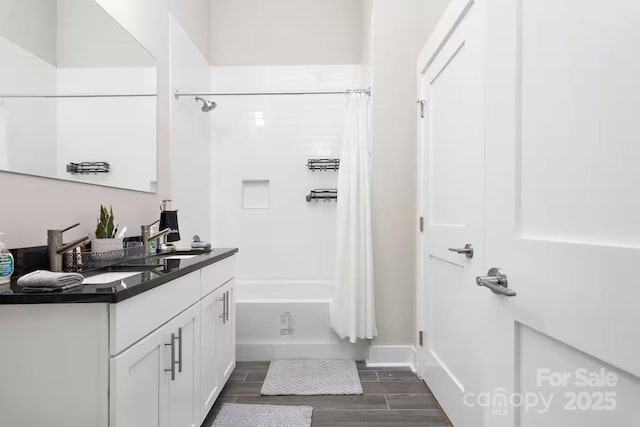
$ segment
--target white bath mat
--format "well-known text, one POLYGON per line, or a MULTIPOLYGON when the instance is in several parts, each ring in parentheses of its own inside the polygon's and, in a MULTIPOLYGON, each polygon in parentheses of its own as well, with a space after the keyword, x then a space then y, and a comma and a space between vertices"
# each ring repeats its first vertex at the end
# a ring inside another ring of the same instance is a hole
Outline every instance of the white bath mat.
POLYGON ((225 403, 222 407, 215 419, 212 427, 310 427, 311 425, 313 408, 309 406, 290 406, 268 405, 246 404, 237 404, 225 403))
POLYGON ((279 360, 271 362, 261 391, 261 395, 354 395, 363 393, 357 368, 356 362, 352 360, 279 360))

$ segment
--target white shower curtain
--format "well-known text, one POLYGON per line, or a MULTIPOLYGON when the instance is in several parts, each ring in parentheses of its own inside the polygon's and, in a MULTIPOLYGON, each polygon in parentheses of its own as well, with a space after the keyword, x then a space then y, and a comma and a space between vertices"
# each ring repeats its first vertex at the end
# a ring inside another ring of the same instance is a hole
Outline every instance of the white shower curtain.
POLYGON ((371 118, 370 95, 363 93, 350 93, 348 97, 346 124, 342 145, 338 182, 336 271, 336 286, 331 308, 331 326, 341 338, 349 337, 350 342, 355 343, 357 339, 371 339, 377 335, 374 308, 374 279, 371 222, 371 118))

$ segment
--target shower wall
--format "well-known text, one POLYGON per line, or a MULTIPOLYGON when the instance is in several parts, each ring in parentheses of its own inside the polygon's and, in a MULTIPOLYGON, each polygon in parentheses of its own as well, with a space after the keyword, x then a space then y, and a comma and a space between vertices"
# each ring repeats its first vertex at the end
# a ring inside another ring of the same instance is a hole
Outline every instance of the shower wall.
MULTIPOLYGON (((51 160, 56 158, 56 123, 57 107, 56 100, 46 99, 4 99, 0 100, 0 169, 9 170, 13 169, 35 174, 39 172, 55 174, 55 163, 51 160), (34 151, 38 152, 39 156, 33 156, 34 151), (33 141, 25 145, 24 141, 33 141)), ((0 30, 0 56, 4 63, 14 65, 0 67, 0 93, 55 93, 57 70, 55 66, 17 44, 4 37, 0 30)))
MULTIPOLYGON (((240 248, 237 283, 238 319, 238 356, 240 360, 264 360, 277 357, 363 357, 364 349, 341 342, 329 328, 329 305, 332 296, 335 236, 336 203, 308 202, 304 198, 312 189, 337 187, 337 172, 312 172, 305 166, 309 158, 338 158, 345 116, 345 95, 333 95, 269 96, 226 96, 210 97, 219 104, 212 117, 214 178, 212 200, 214 246, 236 246, 240 248)), ((346 89, 360 86, 361 66, 279 66, 249 67, 213 67, 212 86, 215 91, 260 91, 346 89)))
MULTIPOLYGON (((64 179, 130 188, 157 190, 156 171, 156 137, 157 127, 156 120, 157 102, 155 97, 132 97, 128 98, 57 98, 57 176, 64 179), (95 175, 71 175, 66 172, 68 162, 107 161, 113 166, 109 174, 95 175)), ((64 94, 73 93, 153 93, 157 91, 157 72, 155 67, 118 67, 80 68, 57 68, 57 91, 64 94)))

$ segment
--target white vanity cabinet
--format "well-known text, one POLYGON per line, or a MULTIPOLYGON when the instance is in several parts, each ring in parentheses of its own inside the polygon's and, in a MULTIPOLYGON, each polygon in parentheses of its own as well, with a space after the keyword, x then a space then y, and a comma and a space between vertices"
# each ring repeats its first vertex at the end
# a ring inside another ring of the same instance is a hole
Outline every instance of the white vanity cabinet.
POLYGON ((233 285, 236 256, 231 256, 117 303, 0 305, 0 334, 8 348, 17 351, 0 352, 0 359, 4 367, 0 383, 0 426, 27 427, 46 424, 53 426, 80 427, 199 427, 210 410, 235 366, 235 315, 233 285), (33 405, 34 389, 38 396, 47 396, 43 402, 33 405))
POLYGON ((173 342, 173 347, 168 346, 169 352, 173 351, 173 361, 170 355, 169 360, 169 365, 164 369, 167 374, 166 379, 169 383, 169 427, 196 427, 201 425, 200 411, 197 404, 198 400, 200 361, 200 306, 196 304, 175 318, 169 325, 170 339, 168 343, 173 342))
POLYGON ((222 304, 218 299, 219 296, 217 292, 212 292, 203 299, 200 304, 200 356, 201 358, 199 408, 201 414, 207 414, 214 404, 217 396, 221 392, 222 383, 218 375, 218 323, 221 322, 222 308, 222 304))
POLYGON ((192 427, 201 425, 201 413, 198 404, 198 373, 200 369, 199 342, 200 306, 196 304, 121 354, 111 358, 110 369, 110 409, 112 426, 150 426, 192 427))
MULTIPOLYGON (((152 307, 164 306, 165 311, 173 312, 179 309, 185 294, 193 293, 198 301, 155 330, 120 353, 111 357, 110 385, 111 389, 110 410, 110 427, 138 427, 142 426, 165 427, 198 427, 207 415, 235 366, 235 311, 233 307, 233 275, 234 259, 230 258, 190 274, 158 288, 158 292, 149 294, 147 298, 137 301, 133 298, 120 305, 113 305, 111 323, 129 325, 141 331, 149 328, 149 316, 157 322, 157 311, 153 310, 143 317, 138 309, 148 305, 152 307), (125 321, 118 321, 117 316, 125 317, 125 321)), ((124 332, 118 337, 112 337, 113 351, 118 351, 120 347, 135 339, 136 333, 124 332)))
POLYGON ((228 380, 235 367, 235 362, 236 358, 235 351, 236 346, 235 317, 234 282, 235 281, 231 280, 221 287, 217 292, 218 300, 222 305, 222 316, 218 323, 217 340, 217 359, 219 382, 224 383, 228 380))
POLYGON ((168 407, 168 382, 164 369, 167 365, 165 345, 167 341, 168 327, 164 327, 154 332, 126 351, 110 360, 110 419, 112 425, 125 425, 147 427, 167 425, 168 407))
POLYGON ((220 287, 214 286, 230 274, 222 269, 204 268, 202 272, 202 284, 204 292, 209 292, 200 304, 200 336, 200 367, 200 413, 206 415, 211 409, 222 388, 230 376, 235 366, 235 321, 234 279, 227 281, 220 287))

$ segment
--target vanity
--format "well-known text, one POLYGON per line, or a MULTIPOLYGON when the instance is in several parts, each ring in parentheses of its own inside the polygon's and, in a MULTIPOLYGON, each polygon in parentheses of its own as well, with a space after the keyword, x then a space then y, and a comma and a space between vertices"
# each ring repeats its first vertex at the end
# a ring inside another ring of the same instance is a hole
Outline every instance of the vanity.
POLYGON ((79 289, 54 293, 20 293, 15 284, 0 287, 0 426, 29 427, 40 425, 56 427, 135 427, 154 426, 187 427, 200 426, 235 367, 235 337, 234 280, 237 249, 216 249, 208 253, 192 256, 156 257, 142 265, 124 264, 87 276, 86 284, 79 289))

